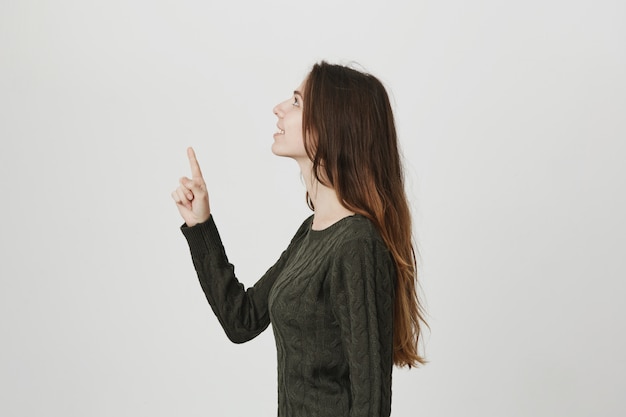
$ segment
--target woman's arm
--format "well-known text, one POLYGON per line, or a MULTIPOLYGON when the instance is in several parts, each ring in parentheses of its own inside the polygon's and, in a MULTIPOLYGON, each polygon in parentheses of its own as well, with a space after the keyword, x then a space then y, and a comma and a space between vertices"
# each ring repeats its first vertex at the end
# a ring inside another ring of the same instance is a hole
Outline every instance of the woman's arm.
POLYGON ((182 177, 178 188, 171 194, 185 223, 181 228, 189 244, 194 265, 201 285, 207 299, 230 340, 236 343, 241 343, 252 339, 264 330, 269 325, 268 302, 268 294, 277 276, 289 255, 290 249, 296 238, 274 266, 252 287, 245 290, 243 285, 235 277, 233 265, 229 263, 218 232, 210 212, 209 197, 199 164, 192 148, 188 148, 187 153, 193 178, 182 177))
POLYGON ((391 378, 393 363, 393 310, 395 270, 391 256, 382 242, 374 239, 358 238, 345 243, 338 252, 332 273, 330 289, 333 311, 341 329, 341 339, 348 362, 351 399, 350 417, 376 417, 389 415, 391 404, 391 378))
POLYGON ((255 337, 267 328, 269 324, 268 299, 269 292, 276 278, 282 269, 290 254, 293 246, 298 242, 305 229, 304 223, 299 229, 289 246, 282 254, 279 260, 254 285, 246 290, 236 277, 234 271, 234 267, 228 260, 212 216, 206 222, 190 227, 183 225, 181 229, 189 244, 193 262, 202 288, 208 301, 229 339, 235 343, 243 343, 255 337))

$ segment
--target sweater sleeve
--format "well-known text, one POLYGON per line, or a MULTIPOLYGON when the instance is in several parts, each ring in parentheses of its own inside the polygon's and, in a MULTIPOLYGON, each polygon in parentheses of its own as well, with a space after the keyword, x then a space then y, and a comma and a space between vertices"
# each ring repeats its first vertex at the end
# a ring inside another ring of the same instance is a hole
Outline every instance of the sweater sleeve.
POLYGON ((292 240, 289 246, 282 254, 279 259, 253 286, 246 289, 236 278, 233 265, 229 262, 212 215, 206 222, 191 227, 181 226, 181 230, 188 242, 193 262, 199 281, 207 300, 229 339, 235 343, 242 343, 251 340, 267 328, 269 324, 268 299, 269 292, 276 278, 279 274, 288 258, 294 244, 301 235, 304 229, 304 223, 300 228, 292 240))
POLYGON ((341 339, 346 357, 349 373, 351 402, 350 417, 377 417, 390 414, 391 402, 391 378, 393 363, 393 309, 395 269, 391 256, 383 243, 377 240, 367 239, 354 239, 342 245, 338 251, 332 271, 330 289, 332 308, 341 330, 341 339))

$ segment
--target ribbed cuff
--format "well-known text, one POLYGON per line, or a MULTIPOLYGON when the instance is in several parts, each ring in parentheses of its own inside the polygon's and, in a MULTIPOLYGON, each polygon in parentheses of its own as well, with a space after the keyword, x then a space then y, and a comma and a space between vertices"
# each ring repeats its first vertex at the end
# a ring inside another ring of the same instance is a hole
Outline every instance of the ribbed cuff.
POLYGON ((216 226, 212 214, 208 220, 191 227, 189 227, 184 223, 180 228, 188 243, 192 256, 198 256, 206 254, 210 254, 214 256, 225 257, 225 253, 219 233, 216 226))

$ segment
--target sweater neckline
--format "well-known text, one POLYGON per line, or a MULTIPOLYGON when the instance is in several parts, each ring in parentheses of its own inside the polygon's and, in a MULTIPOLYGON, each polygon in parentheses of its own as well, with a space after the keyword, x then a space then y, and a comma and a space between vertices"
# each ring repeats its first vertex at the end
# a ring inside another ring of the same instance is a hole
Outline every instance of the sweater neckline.
POLYGON ((323 229, 317 230, 313 229, 313 216, 311 216, 310 223, 308 227, 309 234, 313 236, 320 237, 328 234, 339 227, 343 224, 351 219, 354 219, 360 216, 357 212, 356 214, 346 216, 338 220, 334 223, 330 225, 323 229))

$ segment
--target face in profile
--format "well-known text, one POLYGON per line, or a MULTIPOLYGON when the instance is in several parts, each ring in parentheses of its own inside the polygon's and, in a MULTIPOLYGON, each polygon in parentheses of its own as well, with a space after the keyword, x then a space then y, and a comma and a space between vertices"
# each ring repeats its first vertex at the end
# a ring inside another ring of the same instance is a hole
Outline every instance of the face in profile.
POLYGON ((277 125, 278 131, 273 135, 274 141, 272 147, 272 151, 275 155, 289 157, 297 160, 304 159, 308 160, 304 145, 302 125, 303 100, 305 99, 302 95, 305 84, 304 80, 299 87, 294 92, 292 97, 275 106, 273 110, 274 114, 278 117, 277 125))

